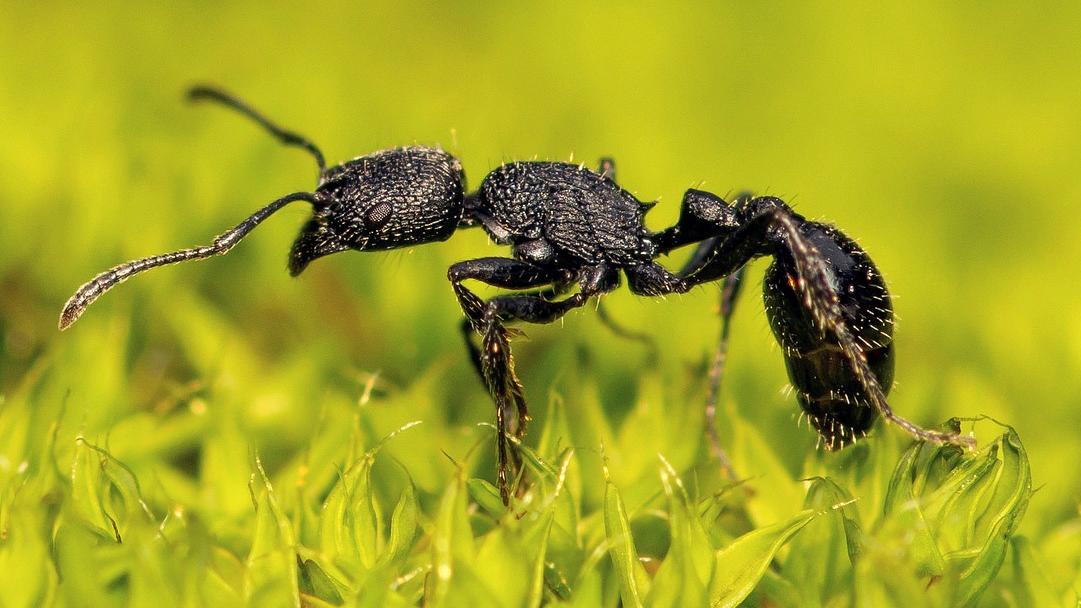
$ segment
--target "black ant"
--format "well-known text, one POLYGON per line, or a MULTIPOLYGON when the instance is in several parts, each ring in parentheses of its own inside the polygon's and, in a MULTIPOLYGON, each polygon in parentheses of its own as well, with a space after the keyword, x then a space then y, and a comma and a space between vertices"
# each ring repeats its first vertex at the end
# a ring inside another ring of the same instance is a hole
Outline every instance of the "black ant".
POLYGON ((288 269, 295 277, 314 259, 349 249, 360 251, 384 250, 448 239, 459 228, 481 226, 496 243, 511 246, 512 257, 485 257, 452 264, 447 274, 465 317, 463 331, 472 361, 496 404, 498 483, 505 504, 510 498, 508 463, 520 471, 520 457, 508 447, 508 435, 523 438, 529 416, 523 388, 516 374, 510 347, 510 322, 549 323, 619 286, 623 275, 632 293, 648 296, 683 293, 700 284, 724 280, 722 349, 745 263, 759 256, 773 257, 763 285, 767 316, 784 356, 797 399, 827 449, 839 449, 863 436, 880 415, 920 440, 972 444, 972 437, 924 429, 894 414, 885 397, 893 377, 892 310, 885 283, 866 252, 836 228, 804 219, 778 198, 745 196, 731 204, 711 193, 692 189, 685 192, 677 225, 655 234, 642 221, 650 207, 617 185, 614 162, 605 158, 596 171, 564 162, 511 162, 489 172, 476 192, 467 195, 461 162, 440 148, 413 146, 380 151, 328 168, 319 149, 306 138, 281 128, 235 97, 212 87, 190 89, 189 99, 220 102, 253 119, 284 144, 304 148, 315 158, 321 175, 314 191, 289 194, 267 205, 207 245, 130 261, 100 274, 78 289, 63 308, 58 327, 66 330, 101 294, 133 275, 158 266, 224 254, 267 217, 294 200, 311 203, 314 215, 302 228, 289 254, 288 269), (683 268, 675 273, 656 263, 658 257, 693 243, 698 247, 683 268), (468 279, 519 292, 483 300, 462 284, 468 279))

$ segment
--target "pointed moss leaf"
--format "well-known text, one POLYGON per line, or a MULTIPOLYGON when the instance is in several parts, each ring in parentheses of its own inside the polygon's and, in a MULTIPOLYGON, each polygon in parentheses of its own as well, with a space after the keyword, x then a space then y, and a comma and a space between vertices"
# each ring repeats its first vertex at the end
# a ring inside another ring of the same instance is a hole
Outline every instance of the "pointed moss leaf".
POLYGON ((567 476, 575 451, 571 448, 564 448, 554 464, 539 458, 535 452, 523 446, 522 451, 526 464, 537 477, 533 485, 533 491, 540 503, 537 510, 538 513, 551 513, 555 515, 555 524, 557 528, 557 535, 563 543, 578 547, 578 507, 570 491, 566 486, 567 476))
POLYGON ((475 552, 474 541, 467 508, 467 496, 463 474, 460 470, 454 480, 447 486, 438 508, 431 537, 432 563, 432 573, 428 578, 428 587, 426 595, 435 606, 445 605, 451 590, 452 581, 461 586, 470 575, 466 570, 466 565, 472 563, 475 552))
POLYGON ((928 521, 936 531, 939 546, 944 555, 973 550, 973 527, 979 516, 983 496, 993 488, 994 481, 1001 466, 998 456, 998 444, 993 443, 965 461, 950 474, 939 487, 928 493, 922 501, 921 507, 928 521))
POLYGON ((523 457, 523 460, 526 466, 543 480, 549 483, 554 483, 558 475, 558 471, 556 467, 543 459, 531 448, 521 443, 516 443, 515 447, 523 457))
MULTIPOLYGON (((502 602, 499 597, 492 592, 491 586, 499 585, 499 581, 493 578, 492 573, 480 569, 475 563, 463 561, 455 567, 452 579, 448 580, 445 592, 441 593, 434 593, 437 589, 429 578, 429 591, 423 596, 427 606, 438 608, 499 608, 512 605, 502 602)), ((370 608, 382 608, 374 605, 370 608)))
POLYGON ((224 548, 217 546, 211 546, 207 553, 206 567, 198 576, 201 580, 198 588, 201 596, 207 598, 208 605, 233 605, 242 603, 245 581, 245 565, 234 555, 224 548))
POLYGON ((884 503, 884 511, 888 515, 904 507, 905 504, 916 497, 914 486, 917 473, 917 462, 922 450, 925 449, 925 444, 916 442, 912 444, 899 458, 889 484, 884 503))
POLYGON ((924 577, 939 577, 946 571, 946 561, 940 550, 933 532, 917 500, 913 500, 904 504, 892 513, 883 523, 875 536, 878 540, 894 544, 908 553, 911 566, 916 575, 924 577))
POLYGON ((539 603, 546 582, 564 590, 569 596, 569 589, 563 573, 576 571, 582 560, 577 510, 578 506, 566 485, 567 475, 574 453, 573 449, 566 447, 559 456, 554 478, 538 480, 531 491, 536 501, 521 519, 521 536, 525 547, 540 546, 544 549, 536 554, 529 603, 534 604, 539 603))
POLYGON ((915 572, 912 564, 906 557, 903 547, 903 537, 893 536, 883 539, 881 534, 876 534, 855 565, 855 578, 851 588, 854 592, 854 605, 858 608, 877 608, 885 606, 911 607, 922 606, 938 606, 942 603, 933 601, 928 594, 928 578, 915 572))
POLYGON ((528 595, 524 605, 533 608, 539 608, 544 598, 548 543, 553 525, 554 514, 549 512, 538 520, 532 528, 536 533, 523 535, 523 544, 526 551, 533 551, 532 570, 528 588, 528 595))
POLYGON ((811 607, 828 604, 832 596, 845 593, 852 575, 851 546, 859 541, 850 538, 853 529, 858 532, 858 523, 846 515, 846 509, 855 513, 853 506, 841 506, 851 500, 837 485, 824 478, 817 478, 810 482, 803 507, 822 513, 805 527, 789 544, 790 548, 782 569, 783 574, 800 596, 799 605, 811 607))
POLYGON ((713 576, 709 586, 709 605, 714 608, 737 606, 751 593, 780 548, 819 514, 812 510, 804 510, 786 521, 757 529, 737 538, 732 544, 716 553, 713 576))
MULTIPOLYGON (((551 521, 551 515, 540 520, 530 521, 509 519, 481 538, 474 560, 468 566, 470 570, 480 576, 480 584, 486 588, 488 593, 500 606, 537 606, 542 598, 543 584, 543 560, 547 534, 551 521)), ((451 606, 464 605, 461 594, 466 580, 453 580, 447 602, 451 606)))
MULTIPOLYGON (((748 599, 742 605, 759 606, 805 606, 803 598, 807 590, 800 591, 794 584, 771 569, 767 568, 759 582, 748 599)), ((802 532, 796 538, 803 534, 802 532)))
POLYGON ((492 484, 484 479, 476 478, 472 478, 467 481, 467 486, 470 497, 493 518, 499 519, 506 514, 507 508, 503 505, 501 497, 497 488, 492 484))
POLYGON ((844 489, 846 494, 860 499, 850 507, 846 507, 844 511, 851 514, 854 520, 870 527, 881 518, 885 498, 898 455, 893 449, 893 443, 880 436, 874 436, 848 447, 842 451, 824 459, 818 453, 808 453, 803 478, 822 477, 830 479, 844 489))
POLYGON ((340 605, 343 600, 336 584, 314 560, 298 560, 299 588, 304 597, 304 605, 316 605, 319 601, 330 605, 340 605))
POLYGON ((298 544, 305 547, 316 548, 320 546, 321 503, 311 499, 307 488, 302 481, 300 487, 296 488, 296 500, 292 504, 294 511, 293 515, 297 532, 296 537, 298 544))
MULTIPOLYGON (((974 454, 960 454, 953 448, 915 444, 899 461, 888 495, 885 520, 875 536, 879 543, 898 546, 907 555, 913 573, 924 578, 950 576, 932 590, 952 605, 968 605, 976 601, 995 578, 1006 556, 1010 538, 1025 511, 1031 492, 1031 477, 1027 455, 1015 431, 1009 429, 996 440, 974 454)), ((902 582, 898 577, 884 584, 896 590, 902 582)))
POLYGON ((637 608, 643 606, 643 599, 649 592, 650 583, 648 575, 640 561, 635 547, 625 506, 615 485, 609 481, 606 485, 604 505, 604 520, 610 555, 619 580, 623 605, 637 608))
MULTIPOLYGON (((838 514, 843 526, 845 538, 845 545, 849 560, 849 565, 855 564, 863 548, 865 534, 860 515, 859 500, 853 499, 850 493, 830 478, 822 478, 821 483, 823 492, 822 498, 827 500, 831 495, 839 500, 830 505, 830 509, 838 514)), ((823 504, 823 508, 827 505, 823 504)))
POLYGON ((247 559, 248 585, 246 594, 250 605, 280 605, 284 603, 300 607, 300 596, 294 538, 292 524, 281 510, 274 490, 257 457, 256 460, 257 477, 256 494, 256 515, 251 550, 247 559))
POLYGON ((409 552, 412 546, 417 527, 418 515, 418 508, 412 483, 406 485, 391 517, 389 536, 383 561, 390 562, 398 560, 406 556, 409 552))
MULTIPOLYGON (((1010 539, 1020 522, 1032 493, 1031 476, 1027 455, 1014 430, 1010 428, 996 443, 994 452, 998 458, 996 475, 987 483, 991 486, 983 491, 987 499, 978 501, 977 519, 971 542, 977 553, 971 560, 962 559, 958 562, 964 565, 958 585, 955 599, 959 605, 967 605, 976 601, 996 577, 1005 557, 1010 539)), ((976 510, 965 508, 963 512, 970 513, 976 510)), ((967 557, 969 551, 963 551, 959 554, 967 557)))
POLYGON ((116 527, 116 520, 109 513, 107 502, 109 490, 107 481, 103 468, 101 455, 94 451, 84 439, 80 437, 76 441, 76 445, 70 471, 71 489, 71 506, 84 525, 104 538, 120 542, 119 531, 116 527))
POLYGON ((663 459, 660 472, 662 483, 669 505, 668 521, 670 529, 671 543, 668 552, 652 582, 652 591, 648 599, 651 606, 697 606, 706 604, 706 587, 713 565, 713 551, 708 533, 704 530, 684 487, 669 463, 663 459))
POLYGON ((565 402, 562 396, 553 390, 549 395, 548 407, 544 417, 543 426, 540 433, 540 437, 536 445, 538 453, 549 456, 556 454, 560 444, 565 444, 567 440, 565 419, 566 413, 565 402))
POLYGON ((140 517, 145 522, 155 521, 155 517, 147 504, 143 499, 138 480, 132 470, 126 465, 112 456, 110 452, 102 448, 89 443, 84 440, 80 440, 79 445, 97 453, 105 481, 103 503, 112 519, 119 522, 125 522, 131 517, 140 517), (115 505, 109 499, 114 493, 119 496, 121 504, 115 505))
POLYGON ((358 477, 354 491, 350 513, 354 530, 354 539, 360 554, 361 562, 365 567, 371 567, 375 565, 382 550, 383 542, 383 527, 382 510, 373 488, 371 474, 371 462, 370 459, 358 477))
POLYGON ((371 500, 371 486, 370 481, 371 461, 365 457, 356 462, 342 474, 324 502, 320 526, 320 546, 323 552, 332 558, 343 567, 353 570, 371 566, 374 562, 376 548, 374 522, 376 518, 371 500))
POLYGON ((394 563, 382 563, 362 573, 356 589, 351 598, 353 606, 367 608, 384 608, 415 605, 408 602, 398 591, 398 577, 394 563))
POLYGON ((945 572, 945 563, 929 524, 924 514, 917 491, 921 479, 925 477, 921 465, 933 460, 934 446, 917 442, 904 452, 896 465, 888 488, 884 507, 885 517, 876 536, 880 538, 889 538, 906 548, 918 575, 928 577, 939 576, 945 572))
POLYGON ((137 520, 126 535, 125 543, 130 561, 127 576, 129 592, 129 605, 137 607, 170 606, 182 605, 182 574, 175 559, 178 546, 167 544, 158 533, 158 527, 148 521, 137 520))
POLYGON ((901 507, 911 499, 924 495, 943 484, 949 477, 957 475, 959 467, 966 466, 961 448, 951 445, 937 445, 924 442, 914 442, 902 455, 895 466, 888 486, 883 509, 887 515, 894 509, 901 507))
MULTIPOLYGON (((385 550, 396 556, 408 549, 400 544, 393 549, 385 549, 384 511, 372 485, 372 469, 378 452, 390 441, 403 432, 420 424, 414 420, 387 434, 341 475, 324 502, 319 530, 320 547, 325 554, 334 558, 341 566, 354 571, 371 568, 381 560, 392 559, 384 554, 385 550)), ((410 483, 407 492, 411 498, 404 504, 399 501, 400 512, 396 509, 395 513, 401 518, 399 532, 409 535, 410 541, 415 528, 416 516, 415 497, 410 483), (404 526, 413 526, 407 532, 404 526)), ((399 538, 399 543, 406 542, 403 538, 399 538)))
POLYGON ((342 475, 329 494, 323 505, 320 521, 320 549, 327 555, 343 563, 351 563, 356 567, 359 563, 359 552, 352 538, 352 527, 348 525, 349 499, 351 493, 347 489, 348 482, 346 475, 342 475))

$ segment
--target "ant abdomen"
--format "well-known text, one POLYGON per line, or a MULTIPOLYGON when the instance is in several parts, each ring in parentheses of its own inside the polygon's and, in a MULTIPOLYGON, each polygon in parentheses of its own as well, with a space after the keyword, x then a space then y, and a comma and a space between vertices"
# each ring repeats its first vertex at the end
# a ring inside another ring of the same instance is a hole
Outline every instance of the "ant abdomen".
MULTIPOLYGON (((879 414, 858 378, 835 335, 818 327, 804 302, 795 263, 789 251, 783 248, 777 251, 764 279, 764 296, 767 314, 773 332, 783 350, 789 378, 795 390, 798 402, 827 449, 839 449, 862 437, 873 425, 879 414)), ((832 226, 807 221, 800 231, 818 251, 828 268, 830 287, 837 295, 845 325, 863 354, 883 393, 888 393, 892 383, 894 363, 892 342, 893 312, 885 282, 869 257, 857 244, 832 226)))

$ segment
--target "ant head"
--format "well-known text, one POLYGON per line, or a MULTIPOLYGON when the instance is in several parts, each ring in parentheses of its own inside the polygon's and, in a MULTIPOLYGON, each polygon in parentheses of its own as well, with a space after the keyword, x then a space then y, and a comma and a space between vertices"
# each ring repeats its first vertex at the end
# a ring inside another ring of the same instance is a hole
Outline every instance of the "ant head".
POLYGON ((289 259, 289 272, 296 277, 314 259, 348 249, 360 251, 384 250, 444 240, 456 230, 463 215, 465 180, 460 161, 439 148, 407 147, 382 151, 327 169, 315 194, 314 216, 302 229, 292 248, 289 259))
POLYGON ((99 274, 77 290, 64 307, 59 322, 60 330, 72 325, 91 303, 114 286, 137 274, 156 267, 225 254, 264 220, 291 202, 304 201, 311 203, 315 212, 294 243, 289 261, 290 274, 299 274, 313 259, 347 249, 364 250, 388 249, 446 239, 454 232, 462 218, 464 205, 464 178, 460 164, 455 158, 438 149, 413 147, 379 152, 324 171, 320 186, 314 193, 300 192, 291 194, 272 202, 217 238, 209 245, 185 249, 126 262, 99 274))

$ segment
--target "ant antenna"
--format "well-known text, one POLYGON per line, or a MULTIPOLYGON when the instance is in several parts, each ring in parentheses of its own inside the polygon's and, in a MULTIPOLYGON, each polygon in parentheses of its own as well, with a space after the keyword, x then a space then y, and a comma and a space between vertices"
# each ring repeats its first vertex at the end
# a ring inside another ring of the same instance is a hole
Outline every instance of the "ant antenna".
POLYGON ((284 145, 304 148, 315 158, 321 175, 325 172, 326 167, 324 156, 317 146, 305 137, 297 133, 284 129, 244 102, 232 95, 218 88, 204 85, 197 85, 188 90, 187 98, 191 101, 211 100, 232 108, 255 121, 264 128, 284 145))
POLYGON ((316 203, 315 196, 307 192, 298 192, 279 198, 258 211, 231 229, 215 238, 211 245, 196 247, 134 260, 121 264, 101 273, 79 288, 67 302, 61 313, 58 326, 60 330, 65 330, 77 320, 91 303, 110 289, 134 275, 156 267, 192 260, 199 260, 226 253, 265 219, 289 203, 300 200, 316 203))

